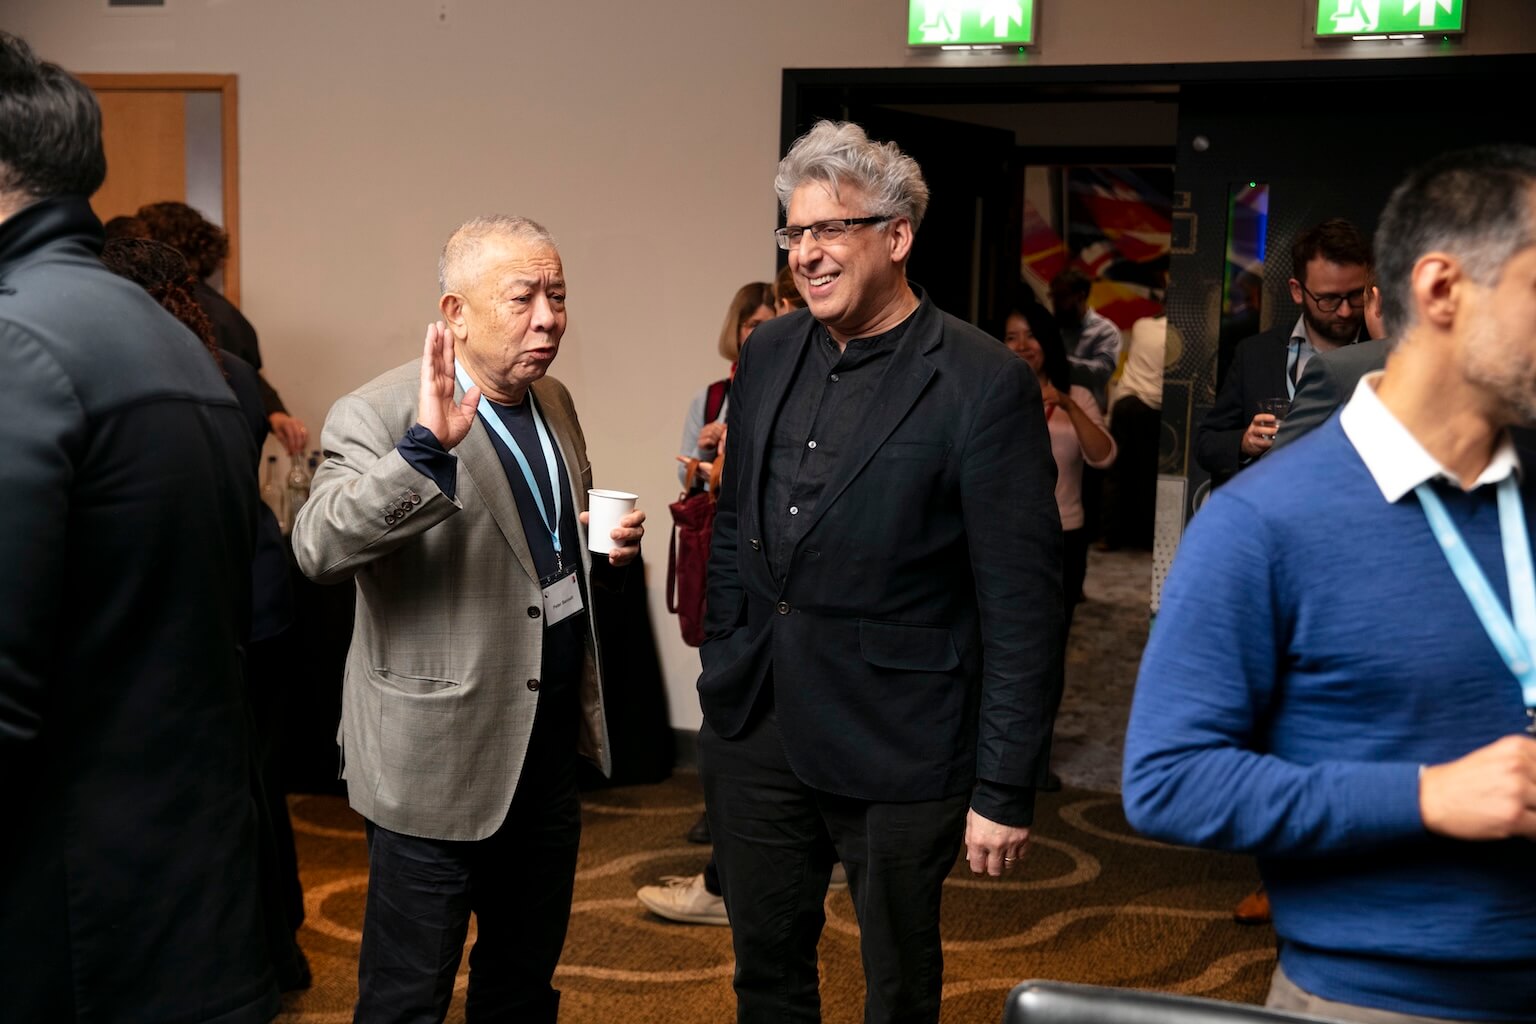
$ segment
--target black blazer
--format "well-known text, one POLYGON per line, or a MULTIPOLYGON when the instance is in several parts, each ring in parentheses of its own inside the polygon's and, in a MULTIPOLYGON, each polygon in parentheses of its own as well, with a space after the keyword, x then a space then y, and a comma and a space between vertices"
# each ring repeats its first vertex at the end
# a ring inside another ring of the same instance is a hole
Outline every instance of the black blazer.
POLYGON ((1195 453, 1197 463, 1219 483, 1235 475, 1244 464, 1240 449, 1241 439, 1264 399, 1287 396, 1286 369, 1289 341, 1294 322, 1239 341, 1232 363, 1220 385, 1215 403, 1201 422, 1196 434, 1195 453))
POLYGON ((711 551, 700 698, 708 725, 727 739, 743 731, 769 673, 786 754, 799 779, 820 790, 871 801, 918 801, 964 793, 977 779, 1032 788, 1046 775, 1052 719, 1059 694, 1062 643, 1061 530, 1053 492, 1056 472, 1034 373, 993 338, 940 311, 923 296, 912 323, 901 339, 860 437, 836 466, 782 583, 775 582, 761 540, 761 484, 771 429, 794 373, 818 326, 806 310, 761 325, 743 351, 728 413, 728 452, 711 551))

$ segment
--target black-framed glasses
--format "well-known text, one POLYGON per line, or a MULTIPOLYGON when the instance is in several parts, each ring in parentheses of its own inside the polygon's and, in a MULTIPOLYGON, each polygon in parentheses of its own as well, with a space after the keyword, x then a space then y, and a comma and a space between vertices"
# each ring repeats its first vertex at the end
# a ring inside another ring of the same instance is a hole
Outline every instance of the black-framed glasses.
POLYGON ((822 243, 834 243, 843 239, 855 226, 882 223, 894 219, 889 216, 868 216, 870 217, 836 219, 823 221, 808 226, 790 225, 777 229, 774 234, 779 247, 784 250, 790 250, 798 247, 804 234, 808 231, 816 241, 822 243))
POLYGON ((1345 295, 1333 294, 1314 294, 1304 284, 1300 284, 1301 290, 1310 297, 1321 312, 1330 313, 1335 312, 1341 304, 1347 302, 1352 309, 1363 309, 1366 304, 1366 289, 1358 289, 1345 295))

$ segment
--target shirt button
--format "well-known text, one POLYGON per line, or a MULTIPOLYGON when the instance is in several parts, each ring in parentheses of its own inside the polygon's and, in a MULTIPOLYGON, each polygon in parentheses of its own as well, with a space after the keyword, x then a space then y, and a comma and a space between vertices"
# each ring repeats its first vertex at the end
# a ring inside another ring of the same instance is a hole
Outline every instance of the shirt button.
POLYGON ((790 506, 789 511, 790 515, 798 515, 799 510, 797 506, 790 506))
POLYGON ((540 684, 538 679, 528 679, 526 685, 529 691, 538 692, 540 684))
POLYGON ((790 605, 786 602, 781 601, 776 606, 776 611, 781 615, 788 615, 791 611, 790 605))
POLYGON ((814 440, 810 440, 808 443, 808 448, 813 449, 817 449, 817 442, 814 440))
POLYGON ((530 619, 538 619, 541 615, 541 611, 539 607, 535 606, 529 606, 527 609, 527 614, 530 619))

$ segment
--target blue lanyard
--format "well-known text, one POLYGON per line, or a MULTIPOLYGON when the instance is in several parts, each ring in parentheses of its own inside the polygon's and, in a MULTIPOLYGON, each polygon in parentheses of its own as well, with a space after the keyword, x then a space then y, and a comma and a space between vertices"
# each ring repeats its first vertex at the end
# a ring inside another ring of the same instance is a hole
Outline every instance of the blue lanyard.
MULTIPOLYGON (((543 522, 550 535, 557 562, 557 570, 563 569, 559 528, 562 505, 554 451, 547 428, 530 389, 526 394, 546 462, 554 505, 554 517, 549 515, 528 460, 496 412, 488 407, 488 401, 482 393, 476 410, 490 429, 495 432, 512 454, 524 476, 543 522)), ((474 383, 455 359, 456 378, 461 388, 467 391, 474 383)))
POLYGON ((1414 488, 1433 533, 1489 637, 1520 684, 1524 702, 1536 728, 1536 667, 1530 652, 1536 645, 1536 578, 1522 503, 1513 473, 1498 484, 1498 505, 1502 543, 1514 621, 1502 606, 1483 571, 1472 556, 1441 501, 1426 481, 1414 488))

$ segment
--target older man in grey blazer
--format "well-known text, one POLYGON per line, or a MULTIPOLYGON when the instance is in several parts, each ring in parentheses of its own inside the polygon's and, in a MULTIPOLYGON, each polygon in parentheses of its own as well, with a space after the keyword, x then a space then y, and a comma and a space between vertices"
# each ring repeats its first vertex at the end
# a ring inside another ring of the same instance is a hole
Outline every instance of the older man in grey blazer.
MULTIPOLYGON (((441 1021, 447 1012, 471 911, 478 921, 466 1007, 469 1018, 554 1022, 560 999, 550 983, 568 924, 580 822, 574 767, 577 752, 609 769, 598 652, 587 611, 593 568, 581 527, 592 469, 570 394, 547 373, 567 324, 561 259, 547 231, 527 219, 496 216, 472 219, 452 234, 440 262, 442 320, 428 327, 422 358, 385 374, 335 403, 323 431, 326 456, 293 531, 294 550, 305 573, 320 582, 356 581, 357 618, 345 673, 340 741, 350 803, 367 821, 371 869, 359 969, 358 1021, 441 1021)), ((638 554, 645 513, 636 510, 613 531, 612 566, 624 565, 638 554)))

